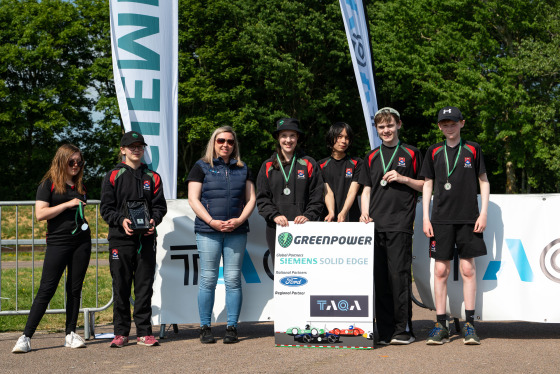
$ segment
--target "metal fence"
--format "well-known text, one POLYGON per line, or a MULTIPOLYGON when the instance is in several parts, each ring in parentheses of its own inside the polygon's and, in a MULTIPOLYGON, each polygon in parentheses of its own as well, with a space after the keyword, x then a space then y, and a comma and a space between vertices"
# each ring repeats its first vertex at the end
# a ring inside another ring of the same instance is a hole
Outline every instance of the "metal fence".
MULTIPOLYGON (((0 289, 0 316, 7 315, 28 315, 31 310, 23 310, 19 309, 19 298, 18 300, 19 288, 18 275, 20 266, 19 259, 19 246, 31 246, 31 282, 32 292, 31 301, 33 301, 35 296, 35 246, 46 246, 46 239, 42 238, 35 238, 35 201, 0 202, 0 249, 7 245, 15 249, 15 310, 3 310, 2 305, 2 286, 0 289), (2 220, 3 208, 8 207, 15 207, 15 239, 2 239, 2 220), (20 207, 31 206, 31 239, 20 239, 20 207)), ((95 206, 95 233, 92 232, 92 253, 95 253, 95 305, 80 305, 80 313, 84 313, 84 334, 85 340, 95 336, 95 313, 102 311, 110 307, 113 302, 113 295, 108 303, 100 307, 99 302, 99 261, 100 245, 108 245, 107 239, 99 239, 99 200, 88 200, 88 206, 95 206)), ((47 314, 64 314, 66 309, 50 309, 50 305, 46 312, 47 314)), ((66 308, 66 272, 65 270, 63 283, 64 291, 64 305, 66 308)), ((0 272, 0 286, 2 285, 2 272, 0 272)), ((2 269, 2 259, 0 255, 0 269, 2 269)))

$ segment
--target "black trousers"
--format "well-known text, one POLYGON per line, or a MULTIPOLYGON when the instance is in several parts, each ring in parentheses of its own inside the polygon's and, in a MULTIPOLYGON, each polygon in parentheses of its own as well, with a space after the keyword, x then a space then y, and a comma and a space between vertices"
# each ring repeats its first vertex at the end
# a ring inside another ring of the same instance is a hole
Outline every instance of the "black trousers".
POLYGON ((379 232, 375 229, 374 260, 375 298, 376 316, 376 323, 380 340, 390 341, 393 336, 406 332, 413 334, 412 327, 412 293, 411 274, 412 252, 412 235, 404 232, 379 232))
POLYGON ((45 313, 47 307, 55 293, 65 268, 68 268, 66 284, 66 333, 75 332, 79 312, 82 286, 89 263, 91 252, 91 241, 88 235, 88 241, 81 241, 64 245, 47 245, 43 266, 43 270, 39 289, 33 302, 27 322, 24 331, 24 335, 31 338, 45 313))
POLYGON ((130 300, 132 282, 134 282, 134 308, 133 315, 136 331, 138 337, 152 335, 152 328, 151 324, 152 308, 151 303, 156 261, 156 243, 154 235, 142 238, 142 247, 139 254, 137 246, 115 246, 110 244, 109 262, 113 283, 113 318, 115 335, 129 336, 131 327, 130 300))

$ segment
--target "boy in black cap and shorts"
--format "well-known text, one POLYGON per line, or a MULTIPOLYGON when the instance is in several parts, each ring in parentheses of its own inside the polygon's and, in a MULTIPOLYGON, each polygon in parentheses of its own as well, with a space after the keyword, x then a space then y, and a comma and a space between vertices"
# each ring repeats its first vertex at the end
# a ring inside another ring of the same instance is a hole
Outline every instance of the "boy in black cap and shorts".
POLYGON ((466 320, 463 330, 464 344, 479 345, 480 341, 473 326, 476 295, 476 278, 475 257, 486 255, 487 251, 482 234, 486 226, 490 187, 487 176, 481 148, 479 144, 461 139, 460 131, 466 123, 459 109, 455 107, 445 107, 438 112, 438 126, 445 136, 445 141, 431 146, 427 152, 420 175, 426 179, 423 189, 423 231, 430 240, 429 255, 435 259, 434 276, 434 287, 437 321, 427 340, 428 345, 440 345, 449 341, 449 333, 446 326, 447 281, 450 271, 450 264, 456 245, 460 259, 466 320), (479 214, 477 198, 477 184, 480 184, 481 208, 479 214), (434 191, 431 220, 429 214, 432 191, 434 191))
POLYGON ((398 111, 392 108, 386 107, 379 110, 374 117, 375 127, 383 144, 366 155, 360 175, 360 183, 364 186, 361 203, 362 214, 359 221, 367 223, 373 221, 375 225, 374 256, 375 303, 376 315, 376 325, 379 336, 378 343, 382 345, 392 344, 401 345, 409 344, 415 340, 411 322, 412 314, 412 286, 411 277, 413 225, 414 221, 417 195, 425 182, 417 177, 422 163, 422 156, 417 148, 403 143, 399 140, 398 133, 402 125, 398 111))

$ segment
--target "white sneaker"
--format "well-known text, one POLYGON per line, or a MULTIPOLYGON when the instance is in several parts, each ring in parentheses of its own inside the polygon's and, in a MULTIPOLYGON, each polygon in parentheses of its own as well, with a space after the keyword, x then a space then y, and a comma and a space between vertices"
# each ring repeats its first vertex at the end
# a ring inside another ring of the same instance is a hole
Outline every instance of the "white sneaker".
POLYGON ((30 342, 30 338, 29 338, 24 335, 23 335, 17 340, 16 344, 12 350, 12 353, 26 353, 30 351, 31 349, 30 342))
POLYGON ((85 342, 82 337, 74 332, 69 333, 71 334, 66 335, 65 342, 65 347, 74 348, 84 348, 86 347, 85 342))

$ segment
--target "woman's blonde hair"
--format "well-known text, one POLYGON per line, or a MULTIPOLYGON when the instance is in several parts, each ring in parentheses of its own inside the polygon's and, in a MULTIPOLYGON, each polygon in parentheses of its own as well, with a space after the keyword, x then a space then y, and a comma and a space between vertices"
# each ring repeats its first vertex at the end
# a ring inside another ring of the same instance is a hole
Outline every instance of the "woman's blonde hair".
POLYGON ((206 150, 202 160, 207 163, 214 167, 213 163, 213 159, 217 157, 214 150, 214 144, 218 135, 223 133, 228 132, 232 134, 234 139, 234 144, 230 159, 236 159, 239 166, 245 166, 241 159, 240 155, 238 142, 236 134, 232 127, 228 126, 223 126, 214 130, 206 147, 206 150))
MULTIPOLYGON (((83 162, 83 156, 79 148, 71 144, 65 144, 59 147, 51 163, 50 169, 48 171, 41 180, 41 184, 47 180, 51 180, 54 187, 54 192, 60 194, 64 194, 66 190, 66 186, 68 162, 71 157, 74 153, 79 153, 81 159, 83 162)), ((85 194, 85 189, 83 183, 83 172, 84 168, 82 165, 77 175, 73 176, 72 180, 75 186, 75 190, 81 195, 85 194)))

